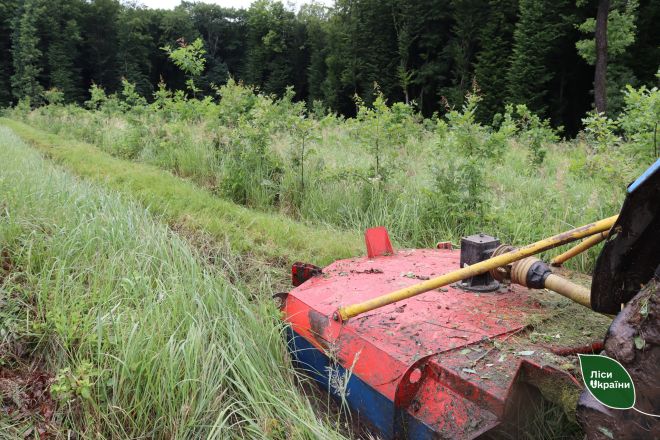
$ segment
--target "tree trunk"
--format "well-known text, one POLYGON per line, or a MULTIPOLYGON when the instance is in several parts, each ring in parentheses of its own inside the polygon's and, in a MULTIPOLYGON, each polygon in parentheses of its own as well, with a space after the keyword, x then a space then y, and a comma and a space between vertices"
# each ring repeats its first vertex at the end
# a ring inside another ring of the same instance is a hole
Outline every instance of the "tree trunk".
POLYGON ((595 39, 596 53, 596 59, 594 85, 594 95, 596 111, 600 113, 605 113, 607 105, 607 80, 606 76, 607 70, 607 27, 610 4, 610 0, 599 0, 596 19, 595 39))

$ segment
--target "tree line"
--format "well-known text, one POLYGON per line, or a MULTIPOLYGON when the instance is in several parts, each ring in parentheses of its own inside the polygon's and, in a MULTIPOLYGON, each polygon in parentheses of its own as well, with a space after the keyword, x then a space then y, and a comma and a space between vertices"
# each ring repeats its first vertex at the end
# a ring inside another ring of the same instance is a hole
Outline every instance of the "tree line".
POLYGON ((608 113, 616 113, 621 107, 621 90, 625 84, 653 84, 660 60, 660 35, 656 27, 660 17, 660 1, 637 0, 336 0, 332 8, 311 2, 295 13, 279 1, 257 0, 247 9, 226 8, 217 5, 183 1, 174 10, 148 9, 138 3, 113 0, 1 0, 0 5, 0 106, 11 105, 26 97, 36 106, 44 99, 44 91, 56 87, 68 102, 85 101, 93 83, 110 92, 118 91, 124 78, 135 85, 138 92, 149 99, 161 83, 172 89, 185 89, 186 77, 169 59, 165 47, 189 44, 199 38, 203 43, 207 63, 196 82, 200 96, 214 94, 215 85, 224 84, 230 77, 258 87, 262 92, 282 95, 292 85, 296 99, 306 101, 311 108, 329 109, 347 116, 356 115, 355 95, 368 104, 374 99, 376 89, 391 101, 413 102, 426 117, 461 105, 467 91, 474 90, 483 95, 477 117, 488 123, 510 103, 524 103, 531 110, 574 133, 594 101, 594 66, 600 65, 596 76, 597 98, 606 92, 608 113))

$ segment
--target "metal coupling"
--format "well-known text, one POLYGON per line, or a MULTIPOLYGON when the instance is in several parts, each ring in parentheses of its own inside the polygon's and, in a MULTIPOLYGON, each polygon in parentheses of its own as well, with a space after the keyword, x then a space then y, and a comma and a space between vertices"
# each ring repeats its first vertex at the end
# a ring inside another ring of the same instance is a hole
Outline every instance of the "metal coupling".
MULTIPOLYGON (((511 283, 511 271, 512 265, 507 263, 507 265, 494 268, 489 271, 492 277, 496 280, 501 283, 511 283)), ((517 250, 517 248, 511 245, 507 244, 502 244, 495 249, 491 256, 491 258, 499 256, 503 254, 517 250)))
POLYGON ((552 272, 547 264, 535 257, 528 257, 512 264, 511 273, 511 282, 530 288, 537 289, 541 289, 545 287, 545 281, 552 272))
POLYGON ((544 262, 535 257, 528 257, 512 264, 511 271, 511 282, 530 288, 537 289, 541 289, 545 288, 553 291, 573 301, 586 307, 590 308, 590 290, 574 283, 558 275, 552 273, 550 267, 544 262))

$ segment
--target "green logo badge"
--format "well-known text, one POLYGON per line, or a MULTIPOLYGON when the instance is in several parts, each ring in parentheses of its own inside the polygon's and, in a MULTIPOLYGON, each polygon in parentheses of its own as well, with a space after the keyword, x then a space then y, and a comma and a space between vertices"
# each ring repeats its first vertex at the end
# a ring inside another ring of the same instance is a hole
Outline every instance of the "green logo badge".
POLYGON ((583 380, 587 388, 596 399, 605 406, 616 409, 631 409, 635 404, 636 398, 634 385, 631 376, 619 362, 611 358, 600 355, 584 355, 580 354, 579 357, 583 380))

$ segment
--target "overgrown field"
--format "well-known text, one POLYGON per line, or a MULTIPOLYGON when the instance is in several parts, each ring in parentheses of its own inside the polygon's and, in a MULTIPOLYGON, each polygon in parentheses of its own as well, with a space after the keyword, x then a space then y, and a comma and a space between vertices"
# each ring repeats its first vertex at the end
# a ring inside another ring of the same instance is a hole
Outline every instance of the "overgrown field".
MULTIPOLYGON (((628 89, 625 112, 615 121, 596 114, 585 117, 585 131, 573 141, 560 140, 560 132, 522 106, 511 106, 489 126, 480 125, 474 118, 481 98, 475 93, 468 95, 464 108, 450 110, 445 116, 422 120, 412 107, 399 103, 388 105, 380 94, 369 107, 356 99, 358 117, 349 120, 326 113, 321 107, 309 112, 302 103, 294 103, 291 93, 278 100, 232 81, 218 89, 219 99, 188 99, 183 91, 173 94, 161 87, 150 105, 127 81, 121 94, 108 96, 99 88, 93 86, 87 108, 60 105, 57 91, 46 96, 53 104, 31 111, 23 104, 7 114, 43 129, 94 144, 114 156, 161 167, 206 189, 216 196, 263 212, 280 213, 318 225, 324 223, 355 233, 374 225, 385 225, 400 246, 431 246, 438 240, 458 241, 461 235, 483 231, 500 237, 504 241, 520 244, 616 213, 628 184, 654 160, 654 131, 659 111, 657 89, 628 89)), ((595 253, 591 252, 571 263, 576 269, 589 270, 595 253)))
MULTIPOLYGON (((11 414, 0 412, 0 436, 80 433, 85 438, 339 438, 332 410, 315 412, 307 396, 301 394, 285 353, 278 313, 269 297, 281 287, 289 263, 299 259, 321 265, 364 252, 360 233, 366 226, 386 225, 399 246, 431 246, 438 240, 458 241, 462 235, 484 231, 516 245, 618 213, 627 185, 655 159, 653 128, 658 115, 658 89, 628 89, 626 111, 615 121, 596 114, 585 117, 585 131, 576 140, 560 140, 560 132, 521 106, 511 106, 489 127, 475 121, 480 96, 469 94, 464 107, 431 119, 421 119, 409 105, 387 104, 380 94, 369 107, 357 99, 358 118, 346 120, 318 109, 309 112, 289 94, 278 100, 232 81, 218 89, 221 100, 193 99, 161 89, 150 104, 126 81, 122 94, 109 96, 94 86, 86 108, 61 105, 56 90, 47 92, 48 106, 31 110, 26 102, 6 111, 0 122, 0 389, 11 414), (61 167, 49 163, 22 139, 61 167)), ((597 249, 570 262, 575 269, 589 270, 597 249)))
MULTIPOLYGON (((270 291, 231 284, 216 268, 201 262, 200 256, 166 226, 155 222, 146 210, 125 199, 77 179, 50 164, 6 128, 0 127, 0 348, 0 388, 3 406, 12 413, 0 412, 0 437, 13 438, 57 434, 66 439, 70 428, 86 438, 324 438, 339 437, 331 428, 332 420, 318 420, 308 400, 297 391, 296 380, 288 366, 276 310, 267 298, 270 291)), ((77 157, 81 168, 87 159, 98 159, 99 173, 88 169, 88 174, 104 180, 101 170, 112 170, 113 160, 60 145, 52 157, 77 157)), ((168 191, 168 180, 155 180, 158 173, 145 171, 144 178, 168 191)), ((130 185, 132 169, 128 167, 113 183, 130 185)), ((228 265, 243 263, 237 258, 228 265)))

